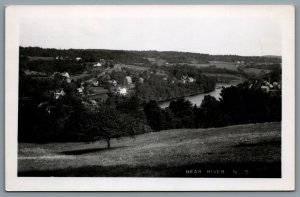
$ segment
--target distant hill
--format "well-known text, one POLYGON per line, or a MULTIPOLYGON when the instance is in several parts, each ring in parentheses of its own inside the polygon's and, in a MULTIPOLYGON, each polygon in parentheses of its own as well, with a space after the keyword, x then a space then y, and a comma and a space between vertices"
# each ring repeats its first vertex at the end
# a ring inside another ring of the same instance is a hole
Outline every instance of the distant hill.
POLYGON ((172 63, 174 64, 179 63, 207 63, 210 61, 215 61, 234 62, 241 61, 255 63, 281 63, 281 57, 277 56, 249 56, 227 55, 214 55, 199 53, 184 52, 170 51, 155 51, 151 50, 147 51, 134 51, 118 50, 96 49, 54 49, 35 47, 20 47, 20 56, 28 56, 35 57, 33 56, 44 57, 65 57, 73 59, 77 57, 81 57, 85 61, 99 61, 99 59, 112 60, 116 62, 125 63, 155 64, 156 63, 160 64, 165 63, 167 64, 172 63))
POLYGON ((281 56, 273 55, 265 55, 261 57, 271 58, 275 58, 280 59, 283 58, 281 56))

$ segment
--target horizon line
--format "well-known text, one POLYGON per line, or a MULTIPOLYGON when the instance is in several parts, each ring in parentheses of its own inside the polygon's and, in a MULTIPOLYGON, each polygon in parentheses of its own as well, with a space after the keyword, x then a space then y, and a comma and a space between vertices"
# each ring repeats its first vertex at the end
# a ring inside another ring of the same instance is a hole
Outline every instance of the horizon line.
POLYGON ((23 46, 19 45, 19 47, 28 48, 36 48, 47 49, 64 50, 101 50, 118 51, 133 51, 137 52, 148 51, 165 52, 172 52, 187 53, 191 53, 203 55, 219 56, 217 55, 226 56, 233 56, 250 57, 262 57, 269 56, 278 57, 282 58, 282 55, 266 54, 268 55, 247 55, 229 54, 212 54, 199 52, 187 51, 183 51, 165 50, 161 50, 149 49, 145 50, 123 49, 113 49, 95 48, 53 48, 55 47, 51 48, 38 46, 23 46))

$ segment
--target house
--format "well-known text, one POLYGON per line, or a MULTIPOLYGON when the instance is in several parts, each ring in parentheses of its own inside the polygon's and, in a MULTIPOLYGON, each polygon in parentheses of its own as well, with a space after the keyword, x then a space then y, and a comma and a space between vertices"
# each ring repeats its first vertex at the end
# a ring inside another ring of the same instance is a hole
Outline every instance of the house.
POLYGON ((182 79, 180 80, 184 85, 187 81, 185 79, 182 79))
POLYGON ((64 57, 60 56, 56 56, 56 58, 54 59, 59 60, 64 60, 64 57))
POLYGON ((269 92, 270 89, 269 86, 264 85, 260 87, 262 88, 261 89, 266 92, 269 92))
POLYGON ((98 105, 96 104, 98 103, 94 100, 90 100, 91 104, 94 106, 98 105))
POLYGON ((119 94, 124 96, 128 94, 128 92, 127 88, 123 87, 122 89, 122 87, 118 87, 117 92, 119 94))
POLYGON ((125 77, 127 84, 132 84, 132 78, 129 76, 127 76, 125 77))
POLYGON ((99 62, 98 62, 92 66, 96 67, 101 67, 103 65, 99 62))
POLYGON ((80 57, 76 57, 75 60, 78 61, 82 60, 82 58, 80 57))
POLYGON ((54 95, 55 100, 56 99, 60 98, 60 97, 65 95, 65 94, 64 90, 60 89, 61 90, 55 90, 54 95))
POLYGON ((116 86, 117 85, 117 81, 115 80, 109 80, 108 83, 113 84, 111 85, 116 86))
POLYGON ((139 81, 140 83, 144 83, 144 79, 141 77, 140 76, 139 81))
POLYGON ((194 78, 190 77, 188 77, 188 82, 191 83, 195 82, 196 80, 194 78))
POLYGON ((96 80, 92 82, 93 87, 94 86, 98 86, 99 84, 100 83, 96 80))
POLYGON ((70 76, 67 72, 63 72, 62 74, 61 72, 61 76, 68 78, 70 78, 70 76))
POLYGON ((84 87, 81 87, 77 88, 77 90, 79 94, 83 94, 84 87))
POLYGON ((68 78, 66 80, 67 83, 71 83, 72 79, 68 78))

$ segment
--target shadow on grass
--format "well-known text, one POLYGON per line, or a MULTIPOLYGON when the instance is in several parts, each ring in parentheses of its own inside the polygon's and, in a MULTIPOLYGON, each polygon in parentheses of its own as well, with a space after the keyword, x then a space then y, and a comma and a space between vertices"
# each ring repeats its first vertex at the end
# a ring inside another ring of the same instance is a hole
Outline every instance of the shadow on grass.
POLYGON ((121 147, 112 147, 109 149, 105 148, 107 147, 103 148, 99 148, 81 149, 68 151, 64 151, 60 152, 60 154, 69 155, 81 155, 91 153, 98 152, 109 151, 121 148, 124 148, 124 146, 119 146, 121 147))
POLYGON ((274 162, 270 163, 262 162, 249 162, 247 163, 204 163, 171 167, 166 165, 150 166, 131 166, 127 165, 105 166, 87 166, 76 168, 70 168, 58 170, 41 171, 37 170, 18 172, 18 176, 23 177, 52 177, 50 176, 59 177, 197 177, 242 178, 281 178, 281 162, 274 162))

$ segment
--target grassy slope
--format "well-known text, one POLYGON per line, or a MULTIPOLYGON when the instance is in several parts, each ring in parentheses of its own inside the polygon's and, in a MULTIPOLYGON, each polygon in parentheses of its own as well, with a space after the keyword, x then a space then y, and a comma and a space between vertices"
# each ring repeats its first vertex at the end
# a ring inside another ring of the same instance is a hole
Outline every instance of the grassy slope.
POLYGON ((107 150, 105 142, 89 143, 53 143, 40 145, 30 144, 19 144, 18 167, 19 176, 164 176, 169 177, 180 176, 247 177, 280 177, 281 147, 281 123, 260 123, 262 124, 242 125, 219 128, 203 129, 177 129, 139 135, 135 139, 125 138, 118 142, 113 140, 111 150, 107 150), (222 173, 214 173, 206 170, 223 170, 222 173), (191 174, 186 174, 187 170, 196 170, 191 174))

